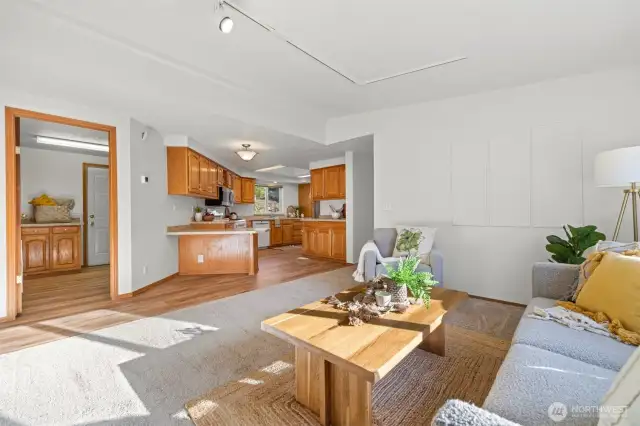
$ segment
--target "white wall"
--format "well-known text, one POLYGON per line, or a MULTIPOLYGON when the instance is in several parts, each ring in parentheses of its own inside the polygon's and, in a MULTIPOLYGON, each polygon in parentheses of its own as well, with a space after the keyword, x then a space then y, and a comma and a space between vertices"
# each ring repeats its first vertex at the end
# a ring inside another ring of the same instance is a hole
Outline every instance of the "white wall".
POLYGON ((22 147, 20 156, 21 170, 21 204, 22 212, 32 216, 33 212, 32 206, 28 204, 30 200, 44 193, 55 198, 71 198, 75 200, 75 205, 72 214, 77 217, 82 217, 83 197, 83 163, 108 164, 108 157, 76 153, 22 147))
MULTIPOLYGON (((329 140, 337 141, 374 133, 375 192, 374 205, 376 227, 387 227, 402 224, 431 224, 440 227, 435 243, 445 254, 445 286, 487 297, 526 303, 531 297, 530 275, 532 262, 547 260, 544 236, 561 231, 559 226, 564 223, 597 225, 609 238, 612 234, 622 197, 621 189, 596 188, 593 181, 593 158, 599 151, 640 144, 640 69, 624 69, 561 79, 481 94, 378 111, 330 120, 327 130, 329 140)), ((626 220, 620 239, 631 240, 630 222, 626 220)))
POLYGON ((343 155, 342 157, 338 157, 330 159, 314 161, 310 162, 309 166, 310 170, 327 167, 338 165, 345 164, 345 158, 343 155))
POLYGON ((135 120, 131 120, 131 135, 130 139, 131 167, 132 252, 132 289, 136 290, 178 272, 178 238, 165 235, 167 226, 188 224, 191 219, 193 206, 197 205, 204 206, 204 200, 189 197, 167 195, 167 180, 166 151, 161 134, 154 130, 135 120), (147 139, 142 141, 140 136, 144 130, 148 131, 147 139), (147 176, 150 182, 143 184, 141 181, 141 176, 147 176))
MULTIPOLYGON (((53 99, 22 92, 6 87, 0 87, 0 107, 9 106, 115 126, 117 134, 117 155, 118 197, 119 204, 118 219, 119 232, 118 249, 119 268, 118 272, 120 293, 131 293, 131 192, 129 153, 129 118, 116 112, 91 108, 75 103, 71 103, 61 99, 53 99)), ((0 173, 0 319, 6 315, 6 173, 0 173)), ((5 141, 3 137, 0 148, 0 163, 4 168, 5 160, 5 141)), ((0 134, 5 134, 5 121, 0 119, 0 134)))
POLYGON ((369 240, 373 239, 374 223, 374 162, 373 153, 348 151, 346 155, 346 182, 347 206, 347 218, 346 222, 347 232, 347 249, 346 256, 347 262, 353 263, 357 262, 362 246, 369 240))

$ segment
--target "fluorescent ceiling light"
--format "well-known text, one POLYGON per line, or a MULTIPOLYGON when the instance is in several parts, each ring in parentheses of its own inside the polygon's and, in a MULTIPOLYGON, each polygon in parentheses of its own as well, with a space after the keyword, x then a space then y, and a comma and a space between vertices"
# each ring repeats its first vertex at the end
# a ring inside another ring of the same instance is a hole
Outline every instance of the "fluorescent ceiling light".
POLYGON ((258 153, 254 151, 249 149, 250 148, 250 144, 242 144, 243 148, 242 150, 236 152, 236 153, 239 157, 245 161, 249 161, 253 159, 257 154, 258 153))
POLYGON ((51 145, 72 148, 88 150, 107 152, 109 151, 109 145, 104 145, 92 143, 77 141, 62 139, 47 137, 40 136, 36 136, 36 142, 40 144, 51 145))
POLYGON ((304 175, 298 176, 298 178, 307 178, 311 176, 310 174, 308 174, 304 175))
POLYGON ((276 165, 274 166, 273 166, 256 170, 256 172, 263 172, 275 170, 287 167, 283 165, 276 165))

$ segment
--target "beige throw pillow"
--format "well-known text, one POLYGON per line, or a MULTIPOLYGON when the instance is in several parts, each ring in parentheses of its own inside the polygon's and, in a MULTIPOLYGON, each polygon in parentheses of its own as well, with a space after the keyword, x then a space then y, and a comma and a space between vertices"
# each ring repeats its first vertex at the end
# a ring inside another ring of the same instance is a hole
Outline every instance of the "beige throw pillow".
POLYGON ((410 226, 405 226, 401 225, 396 227, 397 233, 397 238, 394 246, 393 257, 404 257, 410 254, 416 254, 420 256, 422 263, 428 263, 429 255, 433 246, 437 229, 428 227, 410 226))

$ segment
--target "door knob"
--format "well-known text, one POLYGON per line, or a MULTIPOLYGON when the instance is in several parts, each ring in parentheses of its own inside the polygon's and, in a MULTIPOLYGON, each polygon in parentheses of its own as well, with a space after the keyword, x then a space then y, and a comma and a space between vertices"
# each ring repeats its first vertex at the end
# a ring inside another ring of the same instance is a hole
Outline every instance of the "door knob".
POLYGON ((89 216, 90 222, 90 226, 94 226, 95 224, 95 216, 94 214, 90 214, 89 216))

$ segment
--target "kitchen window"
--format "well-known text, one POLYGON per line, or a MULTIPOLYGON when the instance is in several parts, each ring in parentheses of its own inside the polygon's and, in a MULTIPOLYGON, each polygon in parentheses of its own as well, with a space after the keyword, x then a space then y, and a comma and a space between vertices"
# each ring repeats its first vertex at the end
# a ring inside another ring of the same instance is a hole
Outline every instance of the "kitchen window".
POLYGON ((255 185, 255 192, 254 213, 259 215, 262 214, 281 214, 283 210, 282 207, 282 187, 255 185))

